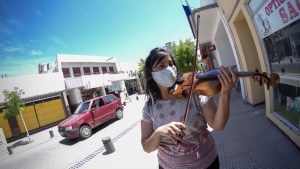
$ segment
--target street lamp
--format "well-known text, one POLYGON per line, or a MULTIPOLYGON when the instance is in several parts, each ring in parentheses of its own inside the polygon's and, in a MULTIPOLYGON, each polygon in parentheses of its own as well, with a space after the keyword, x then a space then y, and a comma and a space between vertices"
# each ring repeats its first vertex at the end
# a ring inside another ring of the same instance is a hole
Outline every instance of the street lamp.
POLYGON ((165 42, 165 46, 168 51, 171 52, 171 45, 172 43, 171 42, 167 42, 166 44, 165 42))

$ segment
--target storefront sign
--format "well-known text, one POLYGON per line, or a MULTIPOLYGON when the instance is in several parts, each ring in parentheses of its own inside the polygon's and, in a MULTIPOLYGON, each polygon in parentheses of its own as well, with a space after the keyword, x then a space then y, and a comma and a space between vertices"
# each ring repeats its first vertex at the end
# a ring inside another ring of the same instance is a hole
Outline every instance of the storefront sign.
POLYGON ((292 23, 300 18, 300 0, 268 0, 257 13, 256 13, 254 17, 254 21, 256 22, 261 37, 263 38, 271 34, 292 23))
POLYGON ((84 86, 83 85, 80 77, 75 77, 73 78, 66 78, 65 80, 66 88, 69 89, 80 87, 84 86))

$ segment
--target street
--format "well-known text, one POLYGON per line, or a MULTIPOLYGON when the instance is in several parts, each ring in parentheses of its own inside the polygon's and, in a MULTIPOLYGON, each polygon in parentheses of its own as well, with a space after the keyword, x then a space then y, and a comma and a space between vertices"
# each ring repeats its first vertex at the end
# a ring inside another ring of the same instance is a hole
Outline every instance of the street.
MULTIPOLYGON (((138 100, 131 96, 133 102, 127 102, 124 112, 124 118, 117 121, 111 121, 93 130, 94 134, 88 140, 69 140, 65 139, 58 134, 57 127, 51 128, 35 134, 31 135, 32 143, 18 146, 13 149, 13 154, 9 155, 7 151, 0 151, 0 169, 69 169, 73 169, 77 168, 84 169, 90 169, 107 168, 111 169, 126 168, 134 168, 153 169, 158 168, 157 150, 149 154, 144 152, 140 143, 140 121, 142 110, 144 103, 144 96, 140 95, 138 100), (102 142, 102 139, 108 136, 111 138, 116 151, 108 155, 102 142), (52 129, 54 133, 54 138, 50 137, 49 132, 52 129)), ((212 133, 215 139, 219 157, 221 169, 235 168, 244 169, 255 168, 278 169, 285 168, 298 169, 300 165, 299 157, 300 153, 296 145, 265 116, 265 105, 262 105, 254 107, 244 102, 237 93, 233 92, 231 96, 231 112, 228 121, 224 130, 220 132, 212 130, 212 133)), ((16 143, 9 143, 10 146, 16 143)), ((26 141, 26 138, 21 139, 26 141)))
MULTIPOLYGON (((14 154, 10 155, 6 152, 7 155, 0 155, 0 169, 9 169, 26 168, 31 169, 38 168, 36 169, 45 168, 73 168, 84 167, 82 162, 86 163, 96 156, 102 156, 105 151, 102 140, 105 137, 110 136, 115 145, 124 136, 134 128, 138 128, 134 130, 139 132, 139 122, 141 116, 142 110, 145 100, 144 95, 140 95, 138 100, 134 97, 131 102, 127 103, 124 109, 124 117, 120 120, 112 120, 94 129, 91 137, 86 140, 74 139, 72 140, 61 137, 58 132, 56 126, 40 133, 31 136, 33 142, 26 145, 19 146, 13 149, 14 154), (50 138, 49 132, 51 129, 54 133, 54 137, 50 138), (24 147, 34 146, 30 148, 26 148, 24 147), (43 141, 38 144, 42 139, 43 141)), ((140 133, 134 133, 135 136, 133 142, 139 145, 133 144, 129 146, 140 147, 138 150, 142 151, 140 143, 139 137, 140 133)), ((120 148, 115 146, 117 152, 120 148)), ((126 151, 124 155, 124 159, 126 159, 126 151)), ((106 156, 110 156, 114 154, 109 154, 106 156)), ((105 167, 100 165, 105 168, 109 168, 109 166, 105 167)), ((26 138, 21 139, 26 141, 26 138)))

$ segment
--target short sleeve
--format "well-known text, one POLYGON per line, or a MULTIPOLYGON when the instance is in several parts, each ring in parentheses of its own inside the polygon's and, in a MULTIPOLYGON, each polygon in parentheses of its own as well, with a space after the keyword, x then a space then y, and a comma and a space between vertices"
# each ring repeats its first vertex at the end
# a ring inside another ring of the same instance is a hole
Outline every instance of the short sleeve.
POLYGON ((146 122, 151 123, 153 122, 151 118, 151 114, 150 107, 147 103, 148 102, 146 102, 143 108, 142 113, 142 120, 146 122))
POLYGON ((201 107, 207 103, 212 97, 213 96, 208 96, 200 95, 199 98, 199 102, 201 107))

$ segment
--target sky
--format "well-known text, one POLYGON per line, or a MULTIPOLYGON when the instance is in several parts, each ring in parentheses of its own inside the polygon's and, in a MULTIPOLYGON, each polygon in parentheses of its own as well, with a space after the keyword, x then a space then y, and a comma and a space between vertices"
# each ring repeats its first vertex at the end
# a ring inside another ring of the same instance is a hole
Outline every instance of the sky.
MULTIPOLYGON (((97 56, 115 57, 118 62, 134 62, 138 63, 141 58, 145 59, 152 48, 164 46, 168 42, 178 42, 189 38, 193 39, 193 35, 181 3, 186 4, 184 0, 20 0, 0 0, 0 76, 12 77, 38 73, 38 63, 54 65, 56 58, 56 54, 92 55, 97 56)), ((187 0, 192 9, 200 7, 200 0, 187 0)))

